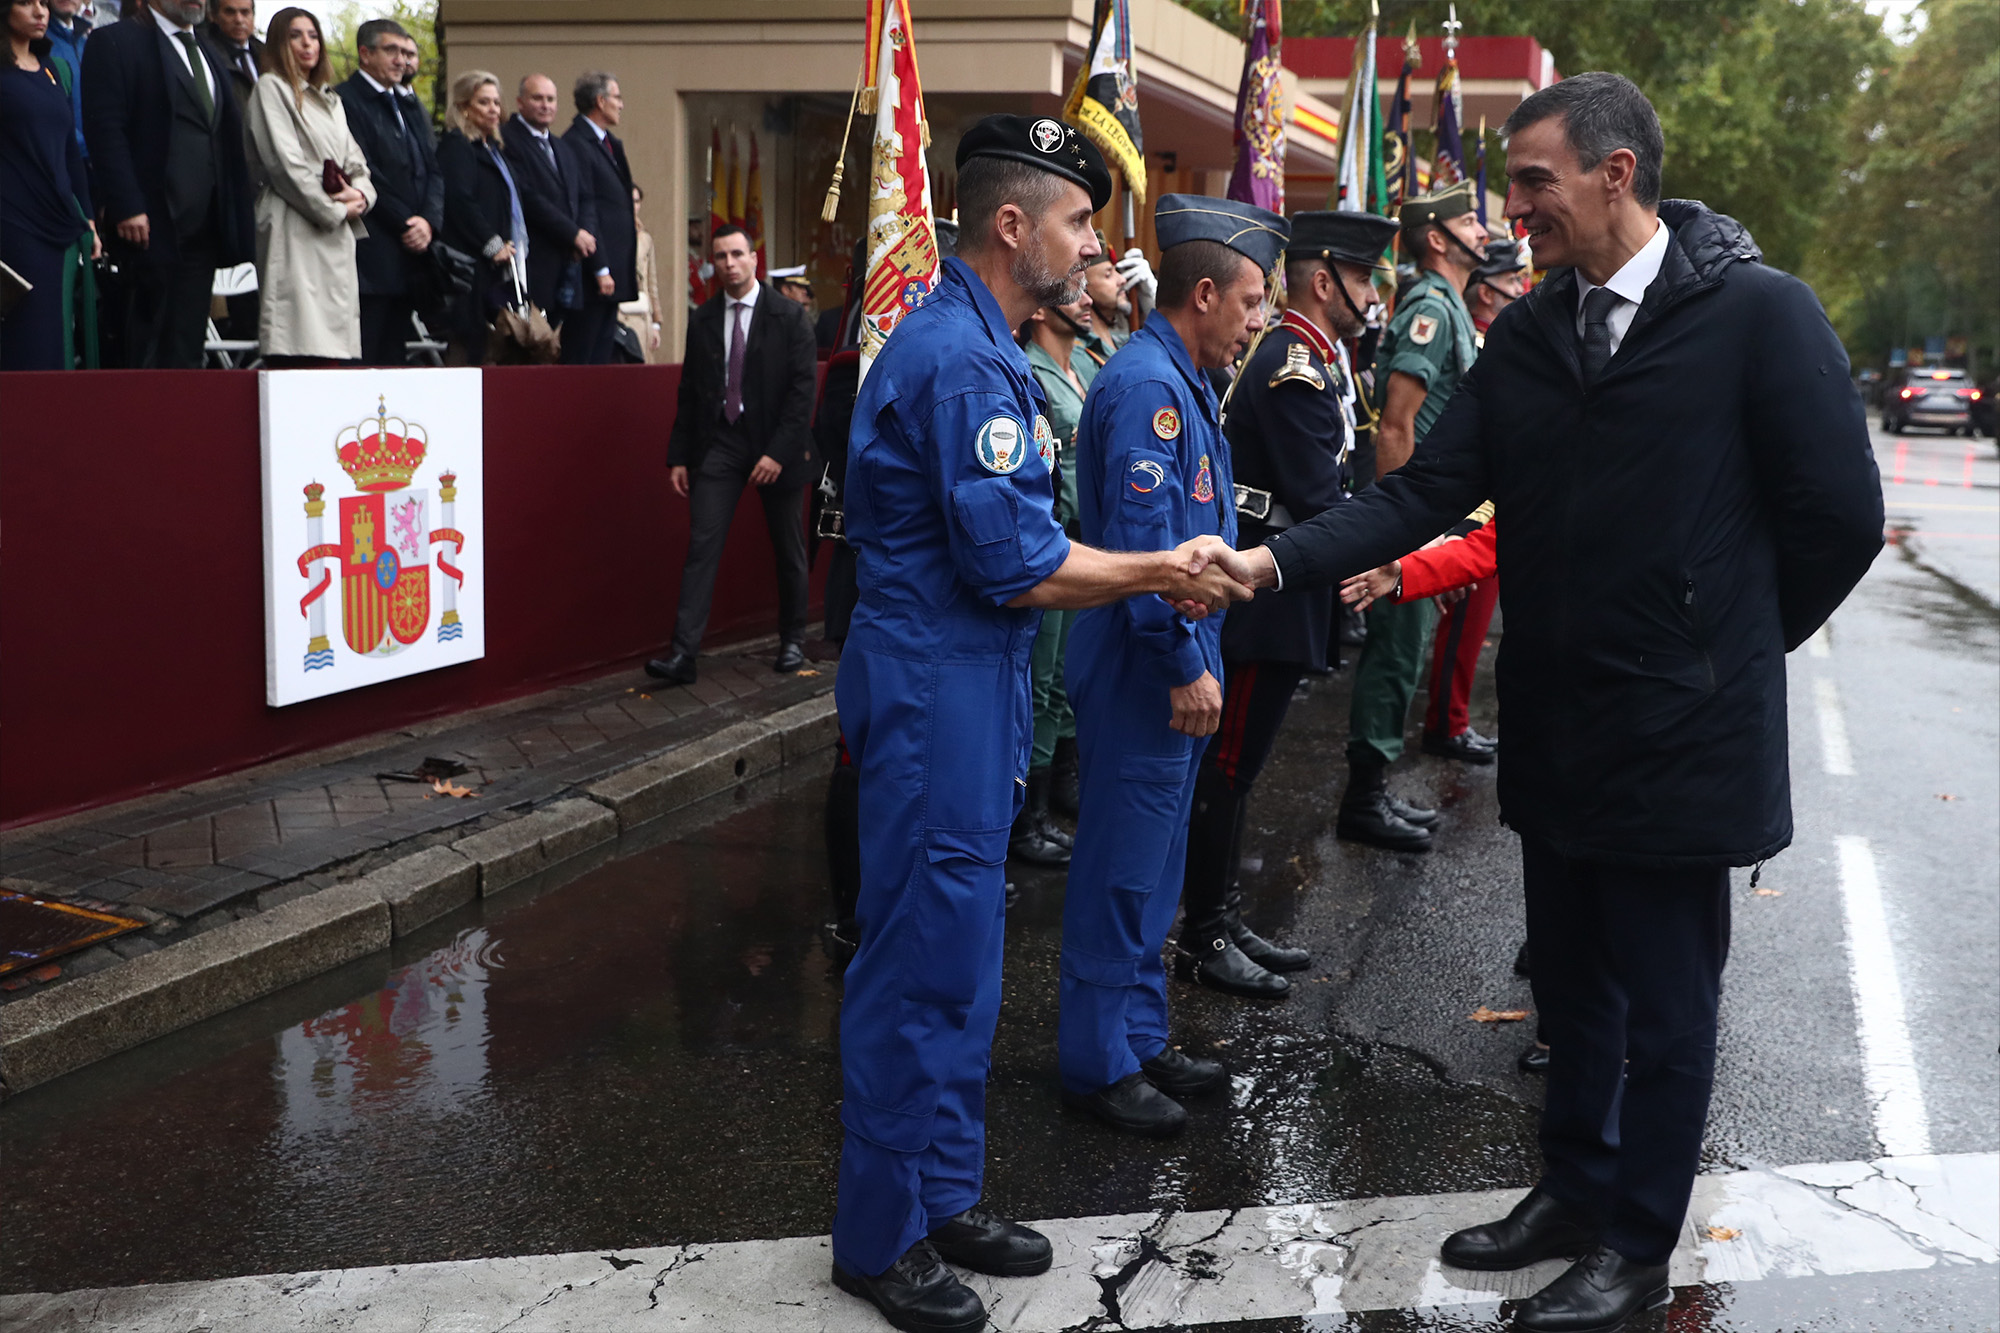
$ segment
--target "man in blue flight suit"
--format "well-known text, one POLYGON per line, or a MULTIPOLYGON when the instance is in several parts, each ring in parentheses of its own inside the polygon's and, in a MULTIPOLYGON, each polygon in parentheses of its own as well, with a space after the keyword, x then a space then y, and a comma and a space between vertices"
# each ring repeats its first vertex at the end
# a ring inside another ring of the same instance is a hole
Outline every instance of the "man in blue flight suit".
POLYGON ((1097 252, 1090 216, 1109 199, 1110 178, 1095 147, 1053 119, 995 115, 968 130, 957 151, 960 246, 921 305, 906 316, 866 373, 853 412, 846 476, 846 534, 856 553, 859 600, 843 651, 837 690, 841 727, 857 769, 861 841, 858 951, 847 971, 841 1021, 844 1138, 832 1239, 834 1284, 873 1303, 897 1329, 939 1331, 983 1328, 985 1308, 945 1262, 997 1276, 1046 1271, 1053 1253, 1045 1238, 981 1208, 984 1092, 999 1005, 1007 844, 1024 792, 1031 740, 1030 655, 1043 607, 1082 608, 1155 593, 1210 609, 1247 594, 1215 569, 1189 574, 1224 549, 1215 541, 1115 555, 1070 542, 1052 514, 1053 441, 1041 392, 1012 332, 1037 308, 1078 299, 1084 263, 1097 252))
MULTIPOLYGON (((1285 254, 1287 309, 1280 324, 1261 339, 1234 387, 1227 414, 1241 546, 1251 546, 1344 501, 1343 466, 1354 439, 1353 393, 1336 345, 1363 332, 1382 256, 1397 231, 1396 221, 1354 210, 1295 213, 1285 254)), ((1333 619, 1332 588, 1307 588, 1267 594, 1229 614, 1220 637, 1226 671, 1223 723, 1208 744, 1195 789, 1189 829, 1178 971, 1183 977, 1226 993, 1262 998, 1286 995, 1291 987, 1283 973, 1304 970, 1312 960, 1305 950, 1276 946, 1253 932, 1240 917, 1237 875, 1249 798, 1305 670, 1324 668, 1333 619)))
MULTIPOLYGON (((1078 720, 1081 805, 1065 902, 1058 1049, 1063 1102, 1122 1130, 1161 1138, 1179 1133, 1188 1118, 1177 1100, 1221 1086, 1221 1065, 1190 1057, 1169 1046, 1162 948, 1180 902, 1190 802, 1204 738, 1216 731, 1221 708, 1219 617, 1192 623, 1157 598, 1141 597, 1086 612, 1072 629, 1066 677, 1078 720)), ((1156 206, 1156 231, 1163 249, 1156 310, 1092 383, 1079 434, 1081 524, 1085 541, 1132 550, 1169 550, 1198 537, 1233 543, 1236 530, 1228 446, 1220 428, 1217 400, 1204 371, 1231 365, 1262 326, 1266 281, 1290 232, 1283 217, 1251 205, 1200 196, 1164 195, 1156 206)))

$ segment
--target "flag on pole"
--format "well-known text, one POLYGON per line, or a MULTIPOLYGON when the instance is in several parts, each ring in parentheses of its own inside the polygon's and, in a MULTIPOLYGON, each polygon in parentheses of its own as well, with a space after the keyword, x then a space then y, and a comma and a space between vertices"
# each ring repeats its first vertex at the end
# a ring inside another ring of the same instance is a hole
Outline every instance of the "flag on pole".
POLYGON ((709 157, 709 210, 708 233, 711 241, 716 230, 727 223, 729 183, 719 127, 712 124, 712 142, 709 157))
POLYGON ((740 164, 738 139, 733 126, 728 145, 728 219, 735 226, 747 228, 745 217, 744 175, 740 164))
POLYGON ((1382 147, 1377 104, 1376 21, 1372 11, 1370 20, 1356 41, 1355 56, 1342 118, 1337 183, 1331 206, 1342 211, 1376 212, 1382 207, 1384 193, 1382 147))
POLYGON ((757 138, 753 129, 750 140, 749 160, 744 211, 745 225, 756 260, 756 274, 761 281, 766 275, 766 260, 762 200, 762 187, 757 138))
POLYGON ((1411 128, 1412 105, 1409 94, 1411 78, 1420 70, 1421 54, 1413 20, 1403 46, 1404 59, 1388 113, 1384 144, 1386 190, 1383 212, 1392 215, 1404 199, 1416 194, 1416 171, 1411 128))
POLYGON ((1285 132, 1280 80, 1281 54, 1281 0, 1249 0, 1250 22, 1234 123, 1235 161, 1225 197, 1281 213, 1284 207, 1285 132))
POLYGON ((1466 179, 1465 158, 1462 140, 1463 105, 1456 51, 1458 42, 1457 29, 1463 26, 1457 18, 1453 3, 1450 18, 1445 24, 1445 61, 1437 82, 1434 103, 1434 123, 1436 139, 1430 185, 1431 193, 1466 179))
POLYGON ((873 104, 875 121, 870 157, 871 169, 860 349, 862 377, 901 318, 921 302, 938 279, 939 261, 925 150, 929 142, 907 0, 870 0, 864 58, 871 96, 861 105, 873 104))
POLYGON ((1097 146, 1107 161, 1117 166, 1129 194, 1143 205, 1147 184, 1127 0, 1097 0, 1091 43, 1062 115, 1097 146))
POLYGON ((1479 122, 1477 152, 1476 193, 1476 217, 1483 228, 1487 225, 1486 118, 1482 115, 1479 122))

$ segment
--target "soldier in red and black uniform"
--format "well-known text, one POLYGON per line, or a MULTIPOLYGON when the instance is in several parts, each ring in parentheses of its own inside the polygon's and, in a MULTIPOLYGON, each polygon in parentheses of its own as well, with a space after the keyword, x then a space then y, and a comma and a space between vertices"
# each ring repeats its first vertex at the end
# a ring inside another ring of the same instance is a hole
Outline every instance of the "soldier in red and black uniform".
MULTIPOLYGON (((1353 212, 1306 212, 1295 215, 1285 255, 1288 310, 1247 360, 1224 414, 1234 464, 1240 547, 1251 548, 1295 523, 1305 521, 1345 499, 1344 461, 1353 443, 1355 389, 1335 344, 1361 332, 1381 257, 1398 226, 1394 220, 1353 212)), ((1264 997, 1288 993, 1286 973, 1310 966, 1306 951, 1279 947, 1259 937, 1241 920, 1237 870, 1249 792, 1268 755, 1300 678, 1307 669, 1323 669, 1335 603, 1331 590, 1277 591, 1231 609, 1222 627, 1221 652, 1226 668, 1222 724, 1206 750, 1194 791, 1184 884, 1181 975, 1227 993, 1264 997)))

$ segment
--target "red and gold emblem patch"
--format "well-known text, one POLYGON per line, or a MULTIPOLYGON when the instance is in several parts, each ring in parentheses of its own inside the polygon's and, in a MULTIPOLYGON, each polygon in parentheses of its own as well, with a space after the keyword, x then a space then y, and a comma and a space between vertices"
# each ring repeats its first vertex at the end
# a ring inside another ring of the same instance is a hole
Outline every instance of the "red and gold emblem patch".
POLYGON ((1163 407, 1154 414, 1152 426, 1157 437, 1164 441, 1171 441, 1177 438, 1181 430, 1181 420, 1177 410, 1171 407, 1163 407))
POLYGON ((1215 495, 1209 457, 1204 454, 1200 456, 1198 469, 1191 495, 1192 499, 1200 503, 1210 503, 1215 495))

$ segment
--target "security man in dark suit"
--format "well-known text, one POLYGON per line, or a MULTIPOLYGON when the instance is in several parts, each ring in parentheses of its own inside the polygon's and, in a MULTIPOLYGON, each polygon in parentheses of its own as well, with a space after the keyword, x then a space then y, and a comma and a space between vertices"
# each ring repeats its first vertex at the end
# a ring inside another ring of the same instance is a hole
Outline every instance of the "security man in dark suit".
POLYGON ((357 31, 359 69, 338 87, 354 137, 364 152, 379 199, 367 215, 367 235, 357 243, 363 360, 371 365, 405 365, 416 299, 428 279, 429 250, 435 233, 442 227, 445 187, 428 121, 414 99, 402 90, 403 70, 418 57, 414 40, 392 19, 362 22, 357 31))
POLYGON ((530 237, 526 279, 529 298, 559 327, 582 301, 582 261, 596 252, 594 198, 581 192, 582 172, 567 141, 551 132, 558 105, 557 85, 547 75, 529 74, 520 81, 516 112, 501 127, 507 161, 515 176, 530 237))
POLYGON ((696 680, 696 655, 709 618, 713 589, 731 523, 745 484, 758 487, 778 567, 780 648, 774 669, 789 673, 803 666, 809 575, 803 529, 804 487, 817 473, 810 426, 818 369, 813 322, 803 307, 756 280, 756 259, 743 228, 725 225, 711 239, 712 254, 722 287, 690 317, 677 411, 667 451, 673 490, 690 500, 689 542, 670 656, 646 663, 650 675, 684 685, 696 680))
POLYGON ((607 364, 612 362, 618 303, 636 299, 637 224, 633 204, 633 182, 622 142, 611 131, 621 122, 623 101, 617 80, 609 74, 593 71, 579 77, 572 95, 578 114, 564 137, 580 167, 580 198, 589 197, 587 209, 595 218, 596 252, 583 264, 582 299, 577 314, 565 322, 562 343, 563 364, 607 364))
POLYGON ((265 43, 255 35, 254 0, 210 0, 208 21, 201 25, 201 37, 212 44, 226 70, 240 110, 245 108, 262 72, 265 43))
MULTIPOLYGON (((1285 252, 1287 311, 1249 356, 1224 409, 1234 467, 1239 547, 1250 547, 1345 500, 1344 461, 1353 444, 1355 388, 1335 345, 1360 333, 1396 222, 1361 212, 1296 213, 1285 252)), ((1241 919, 1237 875, 1249 796, 1305 670, 1324 668, 1334 606, 1331 590, 1301 589, 1269 594, 1231 610, 1222 627, 1225 692, 1221 726, 1207 746, 1196 782, 1189 829, 1178 968, 1183 977, 1228 993, 1257 997, 1284 996, 1290 987, 1283 974, 1310 966, 1306 951, 1279 947, 1259 937, 1241 919)))
POLYGON ((252 261, 255 237, 242 115, 213 49, 194 32, 203 15, 203 0, 153 0, 147 5, 133 4, 125 19, 95 31, 86 46, 82 74, 84 118, 94 193, 106 223, 105 247, 125 278, 124 363, 129 368, 200 368, 216 268, 252 261))

